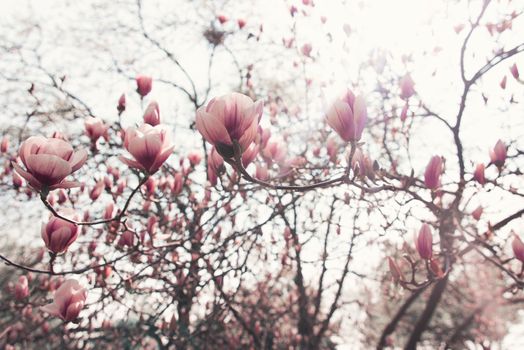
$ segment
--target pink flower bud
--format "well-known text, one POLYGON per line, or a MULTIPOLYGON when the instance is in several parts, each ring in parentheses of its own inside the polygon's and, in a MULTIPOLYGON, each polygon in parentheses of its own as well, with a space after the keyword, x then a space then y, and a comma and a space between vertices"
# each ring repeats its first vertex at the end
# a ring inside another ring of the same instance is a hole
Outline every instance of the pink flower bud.
POLYGON ((424 183, 427 188, 432 190, 437 189, 440 185, 440 177, 442 173, 443 169, 443 164, 442 157, 438 156, 433 156, 427 166, 425 171, 424 178, 424 183))
POLYGON ((498 140, 496 144, 493 149, 493 150, 490 151, 490 158, 492 163, 499 168, 499 169, 503 167, 507 156, 507 152, 505 144, 500 140, 498 140))
POLYGON ((5 135, 2 140, 0 146, 0 152, 2 153, 6 153, 8 151, 9 145, 9 136, 7 135, 5 135))
POLYGON ((406 100, 408 99, 415 94, 414 86, 414 82, 409 74, 406 74, 405 76, 401 78, 400 83, 400 88, 401 92, 400 96, 401 98, 406 100))
POLYGON ((301 47, 301 51, 304 56, 309 57, 311 57, 310 56, 312 49, 312 45, 310 43, 306 43, 301 47))
POLYGON ((79 187, 80 183, 64 181, 66 177, 79 169, 85 162, 87 158, 87 152, 83 150, 75 152, 69 143, 61 139, 37 136, 31 137, 22 143, 19 150, 19 156, 26 169, 25 170, 15 162, 12 163, 15 170, 21 176, 35 189, 39 191, 43 189, 50 190, 61 188, 79 187))
POLYGON ((482 206, 478 206, 472 213, 472 217, 476 220, 480 220, 480 218, 483 212, 483 210, 482 206))
POLYGON ((159 106, 157 102, 155 101, 151 101, 153 102, 150 102, 145 111, 143 117, 144 122, 152 126, 155 126, 160 124, 160 115, 159 106))
POLYGON ((347 142, 351 141, 353 142, 361 139, 362 133, 367 121, 367 111, 365 102, 363 98, 359 96, 355 97, 349 89, 345 96, 337 100, 328 111, 326 116, 328 125, 339 134, 342 139, 347 142))
POLYGON ((114 207, 115 206, 113 202, 109 202, 111 203, 108 203, 104 210, 103 217, 104 220, 108 220, 112 218, 113 217, 114 207))
POLYGON ((516 63, 515 63, 510 67, 510 71, 512 75, 514 78, 514 79, 518 80, 519 78, 519 73, 516 63))
POLYGON ((200 154, 201 153, 195 152, 191 152, 187 157, 192 167, 194 167, 199 164, 202 158, 200 154))
POLYGON ((96 201, 99 198, 103 191, 105 187, 104 181, 103 180, 99 180, 93 187, 90 193, 90 198, 92 201, 96 201))
POLYGON ((217 18, 220 24, 223 24, 227 22, 228 20, 228 18, 224 15, 218 15, 217 18))
POLYGON ((505 89, 506 87, 507 81, 507 77, 505 74, 504 76, 500 82, 499 84, 501 88, 501 89, 505 89))
POLYGON ((480 164, 482 163, 478 164, 477 165, 474 172, 473 177, 479 184, 484 185, 486 181, 485 178, 485 168, 484 164, 480 164))
POLYGON ((433 240, 430 226, 427 224, 423 224, 419 232, 415 242, 416 249, 422 259, 430 259, 432 256, 432 244, 433 240))
POLYGON ((132 168, 136 168, 151 174, 156 173, 171 154, 174 148, 171 142, 169 130, 163 125, 152 126, 148 124, 144 124, 140 128, 136 129, 131 127, 126 130, 125 137, 124 146, 133 157, 135 159, 131 159, 121 156, 120 160, 132 168))
POLYGON ((24 299, 29 296, 29 291, 28 280, 26 276, 20 276, 17 283, 15 284, 14 289, 14 294, 16 299, 20 301, 24 299))
POLYGON ((118 100, 117 109, 120 115, 123 111, 125 111, 126 107, 126 99, 125 94, 122 94, 118 100))
POLYGON ((239 29, 243 29, 246 24, 246 21, 243 19, 238 19, 237 22, 239 29))
POLYGON ((56 217, 52 217, 46 224, 42 226, 41 235, 48 250, 56 254, 63 253, 76 239, 78 235, 78 227, 77 225, 56 217))
POLYGON ((136 78, 137 90, 136 90, 139 95, 140 95, 142 99, 143 97, 149 94, 152 89, 152 79, 150 76, 138 75, 136 78))
POLYGON ((81 286, 77 280, 73 279, 68 279, 58 288, 54 294, 54 299, 53 303, 43 306, 42 310, 52 315, 60 318, 66 322, 75 321, 78 317, 80 312, 84 306, 87 296, 87 290, 81 286))
POLYGON ((524 263, 524 244, 522 241, 519 236, 514 233, 514 238, 512 243, 512 247, 514 254, 515 258, 516 258, 523 263, 524 263))

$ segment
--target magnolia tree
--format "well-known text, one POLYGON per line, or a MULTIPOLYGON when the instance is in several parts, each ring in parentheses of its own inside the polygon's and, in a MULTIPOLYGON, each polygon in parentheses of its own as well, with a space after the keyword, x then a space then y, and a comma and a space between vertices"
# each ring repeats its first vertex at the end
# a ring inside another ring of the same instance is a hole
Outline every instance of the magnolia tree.
POLYGON ((1 281, 0 344, 4 349, 170 349, 501 348, 512 342, 510 328, 521 323, 519 310, 524 299, 523 104, 524 83, 518 73, 523 64, 524 7, 517 1, 427 2, 378 3, 292 2, 152 1, 53 3, 53 9, 32 1, 17 9, 1 33, 2 174, 3 234, 1 281), (388 36, 389 24, 407 25, 404 38, 388 36), (431 22, 418 22, 410 11, 422 11, 429 5, 431 22), (386 45, 390 37, 401 47, 386 45))

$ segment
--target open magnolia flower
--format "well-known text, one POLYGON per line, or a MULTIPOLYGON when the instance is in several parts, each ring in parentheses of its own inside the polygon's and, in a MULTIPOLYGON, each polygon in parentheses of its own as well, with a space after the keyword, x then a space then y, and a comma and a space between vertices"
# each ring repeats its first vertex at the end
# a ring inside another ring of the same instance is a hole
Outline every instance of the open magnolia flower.
POLYGON ((255 139, 257 135, 258 124, 262 114, 263 102, 259 100, 255 102, 248 96, 238 93, 231 93, 231 94, 210 100, 207 106, 199 108, 196 115, 196 126, 198 130, 207 141, 215 146, 218 153, 227 159, 234 157, 234 142, 238 142, 242 152, 246 150, 255 139))
POLYGON ((339 134, 342 139, 347 142, 360 140, 362 133, 367 121, 367 111, 364 99, 360 96, 355 97, 355 96, 350 90, 341 98, 334 102, 332 106, 329 110, 326 115, 328 125, 339 134))
POLYGON ((87 158, 87 152, 83 150, 75 152, 72 147, 68 142, 58 138, 48 138, 40 136, 31 137, 24 141, 20 147, 19 154, 20 158, 26 169, 26 171, 14 161, 13 166, 20 176, 27 180, 30 185, 37 190, 51 190, 59 188, 68 188, 80 186, 78 182, 63 181, 66 177, 79 169, 85 162, 87 158))
POLYGON ((42 310, 54 316, 56 316, 67 322, 73 321, 77 319, 80 312, 84 306, 87 297, 87 293, 86 289, 82 287, 78 281, 74 279, 68 279, 55 291, 53 303, 43 306, 42 310))
POLYGON ((172 144, 168 128, 163 125, 152 126, 147 123, 136 129, 131 127, 126 130, 125 135, 124 146, 135 160, 120 156, 120 159, 129 166, 146 172, 154 175, 171 154, 175 146, 172 144))

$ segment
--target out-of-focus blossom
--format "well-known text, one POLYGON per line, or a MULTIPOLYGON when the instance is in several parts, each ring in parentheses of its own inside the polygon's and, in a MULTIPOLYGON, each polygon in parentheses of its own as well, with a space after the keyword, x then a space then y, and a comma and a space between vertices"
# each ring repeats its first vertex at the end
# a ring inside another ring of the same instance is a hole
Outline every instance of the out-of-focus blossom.
POLYGON ((399 267, 393 258, 389 257, 387 259, 390 272, 394 281, 396 282, 403 281, 403 275, 399 267))
POLYGON ((0 144, 0 152, 2 153, 6 153, 8 151, 9 145, 9 137, 10 136, 6 135, 2 138, 2 140, 0 144))
POLYGON ((514 78, 514 79, 518 80, 519 78, 519 73, 518 68, 515 62, 510 68, 510 71, 512 75, 514 78))
POLYGON ((49 221, 42 226, 41 235, 48 250, 55 254, 63 253, 77 238, 78 234, 78 226, 75 224, 57 217, 51 217, 49 221))
POLYGON ((237 93, 233 93, 218 98, 212 99, 207 106, 198 109, 196 117, 196 127, 205 139, 210 143, 214 145, 218 153, 227 159, 232 158, 234 155, 233 141, 238 142, 243 153, 255 139, 257 135, 258 124, 262 114, 263 102, 261 101, 254 102, 251 98, 245 95, 237 93))
POLYGON ((56 316, 67 322, 73 321, 77 319, 81 310, 83 309, 87 297, 87 293, 86 289, 82 287, 78 281, 74 279, 68 279, 58 288, 54 294, 54 299, 53 303, 43 306, 42 310, 54 316, 56 316))
POLYGON ((158 170, 171 154, 174 148, 171 142, 168 129, 162 125, 152 126, 147 123, 136 129, 131 127, 127 129, 125 135, 124 146, 133 157, 135 159, 131 159, 121 156, 120 158, 124 163, 133 168, 139 169, 153 175, 158 170))
POLYGON ((47 138, 39 136, 33 136, 24 141, 20 147, 19 154, 20 158, 26 169, 25 170, 13 161, 13 166, 20 176, 27 180, 30 185, 36 190, 40 190, 44 189, 49 190, 60 188, 68 188, 80 186, 78 182, 73 182, 63 181, 66 177, 79 169, 85 162, 87 158, 87 152, 83 150, 75 152, 69 143, 63 140, 56 138, 47 138))
POLYGON ((20 276, 17 282, 14 286, 14 294, 16 299, 20 301, 21 300, 25 299, 29 294, 29 288, 27 276, 23 275, 21 276, 20 276))
POLYGON ((208 179, 212 186, 216 186, 218 177, 219 173, 220 175, 224 170, 224 161, 222 157, 221 157, 213 146, 208 155, 208 164, 207 171, 208 179))
POLYGON ((484 164, 480 163, 476 166, 473 176, 473 177, 479 184, 484 185, 486 181, 485 178, 485 168, 484 164))
POLYGON ((482 206, 478 206, 472 213, 472 217, 476 220, 480 220, 480 218, 483 212, 483 210, 482 206))
POLYGON ((219 24, 223 24, 227 22, 228 20, 228 19, 225 15, 221 14, 222 15, 218 15, 217 18, 217 20, 221 23, 219 24))
POLYGON ((418 235, 415 242, 416 249, 422 259, 430 259, 432 255, 432 247, 433 239, 431 229, 428 224, 423 224, 419 231, 418 235))
POLYGON ((246 20, 242 19, 238 19, 237 22, 239 29, 243 29, 244 28, 246 24, 246 20))
POLYGON ((135 236, 134 232, 130 231, 131 230, 126 230, 121 234, 119 239, 117 243, 119 247, 123 248, 124 247, 133 247, 134 243, 135 236))
POLYGON ((409 74, 406 74, 406 75, 402 77, 399 84, 400 84, 400 91, 401 89, 400 97, 403 99, 408 99, 415 94, 414 83, 414 82, 409 74))
POLYGON ((507 81, 507 77, 505 74, 504 76, 501 80, 499 84, 501 88, 501 89, 505 89, 506 87, 507 81))
POLYGON ((104 124, 104 122, 98 118, 94 117, 88 117, 85 121, 85 128, 87 136, 90 138, 92 143, 95 144, 101 136, 107 141, 109 138, 108 134, 109 126, 104 124))
POLYGON ((347 142, 352 142, 360 140, 364 128, 367 120, 367 111, 364 99, 360 96, 355 97, 355 95, 349 90, 342 98, 337 100, 328 111, 326 116, 328 125, 339 134, 342 139, 347 142))
POLYGON ((242 163, 244 167, 246 167, 255 159, 258 154, 259 150, 259 146, 254 143, 252 143, 244 152, 242 155, 242 163))
POLYGON ((118 100, 117 109, 120 115, 123 111, 125 111, 126 107, 126 98, 125 94, 122 94, 118 100))
POLYGON ((492 150, 490 152, 490 158, 492 163, 499 168, 499 169, 503 167, 507 156, 507 152, 506 145, 500 140, 498 140, 496 144, 492 150))
POLYGON ((424 177, 424 181, 426 188, 434 190, 440 186, 440 179, 443 169, 443 162, 442 157, 438 156, 433 156, 427 166, 425 172, 424 177))
POLYGON ((153 102, 150 102, 145 111, 143 117, 144 122, 152 126, 155 126, 160 124, 160 115, 159 106, 157 102, 155 101, 151 101, 153 102))
POLYGON ((311 57, 310 56, 312 49, 312 45, 308 43, 306 43, 301 47, 301 51, 304 56, 309 57, 311 57))
POLYGON ((512 243, 512 247, 515 258, 516 258, 523 263, 524 263, 524 244, 518 235, 514 234, 514 238, 512 243))
POLYGON ((152 77, 143 75, 138 75, 136 78, 137 89, 136 90, 137 92, 142 98, 150 93, 152 89, 152 77))

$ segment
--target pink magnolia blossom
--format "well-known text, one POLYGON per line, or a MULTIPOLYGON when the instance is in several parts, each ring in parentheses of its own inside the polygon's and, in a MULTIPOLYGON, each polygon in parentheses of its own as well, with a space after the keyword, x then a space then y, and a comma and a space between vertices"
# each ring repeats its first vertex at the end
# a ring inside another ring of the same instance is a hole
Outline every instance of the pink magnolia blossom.
POLYGON ((152 126, 155 126, 160 124, 160 115, 159 106, 157 102, 155 101, 151 101, 153 102, 150 102, 145 111, 143 117, 144 122, 152 126))
POLYGON ((430 259, 432 255, 432 245, 433 239, 432 235, 431 230, 428 224, 423 224, 419 231, 418 235, 415 242, 416 249, 422 259, 430 259))
POLYGON ((37 190, 51 190, 59 188, 68 188, 80 186, 78 182, 73 182, 63 181, 66 177, 79 169, 85 162, 87 158, 87 152, 83 150, 75 152, 70 144, 63 140, 56 138, 47 138, 40 136, 33 136, 24 141, 20 147, 19 152, 19 156, 26 169, 26 171, 14 161, 13 166, 20 176, 27 180, 32 187, 37 190))
POLYGON ((479 184, 484 185, 486 181, 485 178, 485 168, 484 164, 480 163, 476 166, 473 176, 473 177, 479 184))
POLYGON ((152 126, 147 123, 136 129, 131 127, 127 129, 125 135, 124 146, 133 157, 135 159, 131 159, 121 156, 119 159, 132 168, 136 168, 154 175, 171 154, 174 148, 170 138, 168 129, 162 125, 152 126))
POLYGON ((360 140, 362 133, 367 121, 367 111, 364 99, 360 96, 355 97, 355 95, 349 89, 344 96, 336 101, 328 111, 326 116, 328 125, 339 134, 342 139, 347 142, 352 141, 352 142, 360 140))
POLYGON ((490 158, 492 163, 499 168, 502 168, 505 162, 507 156, 507 152, 505 144, 500 140, 499 139, 494 147, 490 152, 490 158))
POLYGON ((49 221, 44 225, 42 226, 41 235, 48 250, 55 254, 63 253, 77 238, 79 229, 77 225, 57 217, 51 217, 49 221))
POLYGON ((77 319, 81 310, 83 309, 87 297, 87 293, 86 289, 82 287, 78 281, 74 279, 69 279, 64 282, 61 285, 54 294, 53 303, 43 306, 42 310, 67 322, 73 321, 77 319))
POLYGON ((109 126, 103 123, 103 121, 98 118, 94 117, 88 117, 85 121, 85 128, 87 136, 91 139, 92 143, 96 143, 100 137, 104 137, 106 141, 109 139, 108 132, 109 126))
POLYGON ((123 111, 125 111, 126 105, 126 98, 125 94, 122 94, 118 100, 117 109, 120 115, 123 111))
POLYGON ((438 156, 433 156, 427 166, 425 172, 424 177, 424 181, 426 188, 434 190, 440 186, 440 179, 443 169, 443 164, 442 157, 438 156))
POLYGON ((414 82, 409 74, 406 74, 405 76, 401 78, 400 83, 399 82, 400 86, 401 93, 400 95, 402 99, 408 99, 415 94, 414 83, 414 82))
POLYGON ((28 281, 27 277, 23 275, 19 277, 18 281, 14 286, 14 294, 16 299, 18 300, 22 300, 29 296, 29 288, 28 281))
POLYGON ((138 75, 136 78, 137 90, 136 90, 139 95, 143 98, 145 96, 149 94, 152 89, 152 77, 143 75, 138 75))
POLYGON ((263 102, 259 100, 255 102, 249 97, 245 95, 237 93, 233 93, 218 98, 212 99, 207 106, 198 109, 196 117, 196 127, 205 139, 210 143, 214 145, 218 153, 228 160, 234 156, 234 150, 233 146, 234 142, 238 142, 243 153, 255 139, 257 135, 258 124, 262 114, 263 102))
POLYGON ((518 80, 519 78, 519 73, 518 68, 515 62, 510 68, 510 71, 512 75, 514 78, 514 79, 518 80))
POLYGON ((518 235, 514 234, 514 238, 512 243, 512 247, 515 258, 524 263, 524 244, 518 235))

